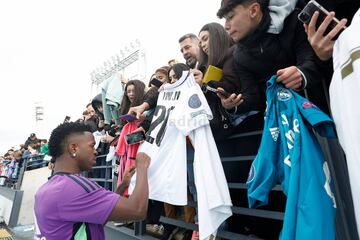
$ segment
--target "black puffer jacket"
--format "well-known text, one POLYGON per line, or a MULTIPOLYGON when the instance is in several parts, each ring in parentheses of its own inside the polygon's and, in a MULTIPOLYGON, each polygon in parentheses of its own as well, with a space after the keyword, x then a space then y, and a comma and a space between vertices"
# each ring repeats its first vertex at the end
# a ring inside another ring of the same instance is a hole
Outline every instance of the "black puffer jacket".
POLYGON ((303 72, 307 80, 307 88, 311 87, 317 84, 321 81, 321 74, 317 65, 315 54, 308 42, 307 37, 301 22, 297 18, 297 14, 301 11, 297 9, 285 19, 283 31, 279 34, 266 33, 270 23, 270 16, 266 12, 259 26, 254 32, 237 44, 237 48, 234 52, 234 67, 241 80, 242 92, 245 101, 237 107, 237 113, 245 113, 254 110, 264 110, 265 106, 265 101, 266 81, 280 69, 291 66, 295 66, 303 72))

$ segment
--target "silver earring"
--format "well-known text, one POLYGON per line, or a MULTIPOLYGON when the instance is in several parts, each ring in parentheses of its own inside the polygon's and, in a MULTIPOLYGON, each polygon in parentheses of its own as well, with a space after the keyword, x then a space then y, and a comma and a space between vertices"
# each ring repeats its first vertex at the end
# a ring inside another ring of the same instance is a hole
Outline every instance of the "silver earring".
POLYGON ((72 157, 76 158, 74 157, 76 157, 76 153, 72 153, 72 157))

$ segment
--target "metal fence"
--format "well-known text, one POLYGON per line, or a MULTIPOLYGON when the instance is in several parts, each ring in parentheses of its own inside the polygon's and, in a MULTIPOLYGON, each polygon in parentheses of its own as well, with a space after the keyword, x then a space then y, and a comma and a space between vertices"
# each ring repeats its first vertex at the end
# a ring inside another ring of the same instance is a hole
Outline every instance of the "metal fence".
POLYGON ((18 171, 17 177, 13 178, 6 177, 2 176, 2 178, 5 178, 5 182, 3 186, 15 189, 20 189, 22 183, 23 177, 25 172, 31 170, 44 167, 48 165, 49 161, 48 160, 44 160, 44 155, 38 154, 40 155, 32 155, 21 158, 23 159, 18 160, 18 166, 16 170, 13 171, 18 171))

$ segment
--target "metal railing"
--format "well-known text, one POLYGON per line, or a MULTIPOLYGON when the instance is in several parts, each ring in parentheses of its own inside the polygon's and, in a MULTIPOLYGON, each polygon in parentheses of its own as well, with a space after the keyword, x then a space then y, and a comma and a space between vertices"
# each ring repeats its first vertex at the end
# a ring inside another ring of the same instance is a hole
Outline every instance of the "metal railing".
POLYGON ((98 163, 99 162, 105 162, 105 165, 97 165, 93 167, 92 168, 92 174, 87 173, 84 175, 90 179, 97 182, 98 183, 106 189, 112 191, 114 191, 114 179, 112 178, 114 166, 111 165, 111 161, 109 162, 103 161, 101 160, 106 159, 107 154, 101 154, 96 157, 98 163), (98 174, 94 174, 95 171, 98 171, 98 174))
POLYGON ((22 158, 22 165, 20 168, 17 181, 16 188, 16 189, 20 189, 23 179, 24 175, 26 171, 33 170, 39 168, 45 167, 48 165, 49 161, 43 159, 45 155, 40 154, 38 155, 32 155, 22 158))

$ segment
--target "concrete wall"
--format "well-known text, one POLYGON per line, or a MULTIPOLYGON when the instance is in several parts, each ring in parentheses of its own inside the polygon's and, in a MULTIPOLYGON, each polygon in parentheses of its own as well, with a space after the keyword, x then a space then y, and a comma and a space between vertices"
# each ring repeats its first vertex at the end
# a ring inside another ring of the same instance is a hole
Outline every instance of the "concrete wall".
POLYGON ((18 219, 18 224, 23 225, 34 224, 34 197, 37 190, 47 181, 49 176, 51 175, 51 171, 46 167, 36 169, 25 172, 22 183, 21 189, 23 192, 23 196, 18 219))
POLYGON ((0 221, 4 220, 6 224, 10 227, 16 226, 18 218, 20 205, 23 192, 21 191, 3 187, 0 187, 0 221))

